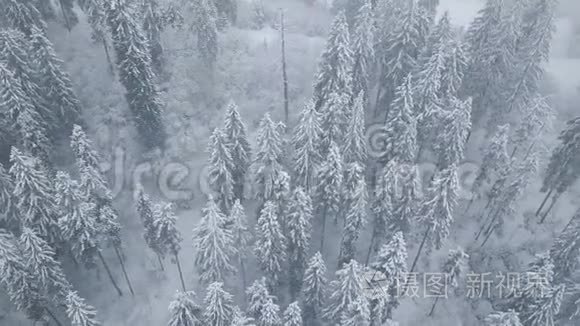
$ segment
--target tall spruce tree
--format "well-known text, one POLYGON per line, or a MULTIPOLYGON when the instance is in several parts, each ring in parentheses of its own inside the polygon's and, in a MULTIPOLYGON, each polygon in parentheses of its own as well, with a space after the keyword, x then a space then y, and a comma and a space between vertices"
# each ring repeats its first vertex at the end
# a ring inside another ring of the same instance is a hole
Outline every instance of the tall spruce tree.
POLYGON ((141 187, 138 190, 136 208, 136 210, 140 218, 144 228, 143 237, 147 245, 157 256, 162 269, 164 269, 162 261, 162 257, 164 256, 164 247, 157 242, 156 231, 154 227, 155 218, 154 205, 148 195, 144 191, 141 187))
POLYGON ((389 223, 392 219, 394 199, 395 199, 395 189, 396 185, 395 181, 397 176, 396 171, 398 168, 398 163, 394 160, 390 160, 380 173, 375 187, 374 194, 372 197, 371 210, 373 214, 372 227, 372 235, 366 259, 366 264, 368 264, 372 253, 377 250, 381 243, 379 240, 384 238, 387 234, 389 230, 389 223))
POLYGON ((364 98, 364 93, 361 91, 355 99, 351 114, 347 125, 347 129, 344 138, 345 141, 343 149, 344 162, 357 162, 363 165, 367 162, 367 152, 365 134, 365 127, 364 98))
MULTIPOLYGON (((442 271, 445 275, 447 284, 453 289, 456 290, 459 286, 460 277, 461 278, 464 276, 467 262, 469 256, 464 252, 462 248, 458 248, 450 250, 447 259, 443 263, 442 267, 442 271)), ((435 299, 429 314, 430 317, 434 312, 438 302, 441 297, 439 296, 435 298, 435 299)))
POLYGON ((126 99, 134 116, 137 129, 142 136, 147 147, 163 146, 165 138, 165 133, 161 115, 162 107, 156 87, 154 74, 152 68, 151 58, 149 54, 148 43, 133 15, 133 11, 130 4, 125 0, 114 0, 106 3, 106 14, 108 25, 112 34, 113 44, 120 73, 120 80, 126 89, 126 99))
POLYGON ((451 106, 451 110, 445 112, 441 120, 440 131, 435 137, 435 148, 438 153, 438 162, 437 164, 440 169, 444 169, 453 164, 460 164, 464 157, 464 153, 468 137, 471 131, 471 100, 468 99, 464 101, 460 100, 454 96, 450 96, 449 103, 451 106))
POLYGON ((361 232, 367 221, 367 187, 364 178, 360 178, 358 182, 353 195, 353 200, 348 209, 345 218, 345 223, 343 231, 338 262, 339 268, 356 257, 357 249, 357 242, 361 232))
POLYGON ((279 305, 275 303, 273 297, 268 297, 263 306, 261 312, 260 316, 257 320, 257 326, 282 326, 282 320, 280 316, 280 309, 279 305))
POLYGON ((233 310, 233 315, 232 322, 230 326, 255 326, 253 318, 247 317, 245 314, 239 307, 235 306, 233 310))
POLYGON ((370 316, 369 303, 366 297, 359 297, 354 301, 349 304, 347 308, 343 313, 341 319, 340 326, 370 326, 370 316))
POLYGON ((345 96, 350 99, 352 96, 352 82, 353 56, 348 27, 345 13, 341 11, 336 16, 333 23, 326 43, 326 47, 321 57, 314 87, 314 99, 315 109, 318 110, 328 105, 331 97, 338 96, 338 97, 345 96))
POLYGON ((322 233, 321 238, 320 251, 323 251, 325 235, 326 220, 328 216, 339 214, 341 201, 341 192, 343 184, 343 162, 338 147, 335 143, 331 143, 329 153, 326 159, 321 165, 318 170, 317 175, 318 184, 315 190, 314 200, 318 204, 316 208, 318 212, 320 212, 322 219, 322 233))
POLYGON ((193 231, 193 235, 195 254, 195 266, 200 270, 200 281, 204 283, 212 283, 218 281, 223 281, 227 276, 235 271, 235 267, 232 265, 231 261, 237 251, 233 244, 234 239, 230 229, 225 228, 225 217, 221 212, 211 196, 210 196, 206 205, 202 210, 202 218, 193 231))
POLYGON ((249 142, 247 138, 247 131, 246 126, 242 120, 238 111, 238 107, 234 102, 230 102, 228 106, 223 129, 226 136, 227 142, 232 159, 233 165, 232 176, 234 184, 234 190, 235 198, 242 200, 244 199, 244 187, 246 178, 246 174, 251 161, 251 150, 249 142))
POLYGON ((239 261, 241 274, 244 288, 246 288, 246 274, 245 261, 247 260, 247 256, 250 251, 250 243, 252 240, 252 234, 248 226, 247 218, 243 207, 241 204, 239 199, 236 199, 229 216, 230 227, 233 235, 234 243, 234 247, 237 248, 237 257, 239 261))
POLYGON ((66 298, 66 313, 71 322, 71 326, 99 326, 102 324, 97 320, 96 315, 97 313, 95 308, 85 303, 83 298, 79 297, 76 291, 68 291, 66 298))
POLYGON ((173 301, 172 300, 169 306, 171 317, 167 326, 199 326, 206 325, 202 318, 202 309, 195 301, 195 294, 193 291, 183 292, 177 291, 173 301))
POLYGON ((328 100, 320 110, 322 116, 321 125, 322 132, 318 150, 321 154, 323 158, 328 154, 332 143, 339 144, 343 144, 345 141, 345 132, 348 122, 347 123, 350 104, 350 98, 348 95, 340 94, 335 92, 329 95, 328 100))
POLYGON ((163 14, 157 0, 143 0, 141 4, 141 10, 143 17, 143 24, 142 29, 145 34, 149 48, 149 53, 152 64, 157 71, 160 72, 163 64, 163 47, 161 43, 161 33, 164 28, 163 14))
POLYGON ((301 289, 307 262, 307 256, 310 248, 311 230, 311 222, 313 215, 313 209, 310 197, 299 185, 293 191, 290 200, 286 225, 288 262, 289 268, 289 286, 291 297, 296 299, 301 289))
POLYGON ((420 181, 420 174, 417 166, 413 164, 399 164, 396 167, 395 174, 395 179, 393 202, 393 212, 388 216, 390 219, 387 223, 388 228, 392 231, 397 231, 401 230, 405 233, 409 232, 413 221, 415 220, 416 214, 422 195, 422 191, 420 181))
POLYGON ((210 138, 210 142, 208 147, 209 157, 209 181, 221 210, 226 213, 230 210, 233 204, 234 194, 234 183, 232 173, 236 164, 233 160, 231 155, 226 136, 222 130, 218 128, 215 128, 210 138))
POLYGON ((327 305, 324 311, 324 318, 329 322, 335 325, 339 325, 342 312, 347 310, 349 305, 360 298, 364 298, 363 281, 362 275, 363 271, 363 267, 359 263, 354 260, 349 261, 344 267, 336 272, 336 280, 334 280, 329 284, 330 292, 327 305))
POLYGON ((372 74, 371 70, 375 62, 375 51, 374 47, 376 28, 372 4, 370 0, 363 0, 362 5, 358 11, 356 16, 354 29, 352 37, 353 57, 353 71, 352 75, 353 83, 353 95, 363 94, 363 106, 368 105, 368 95, 370 92, 370 78, 372 74))
POLYGON ((264 202, 271 199, 273 195, 274 182, 277 175, 282 168, 282 142, 280 134, 276 124, 271 119, 269 113, 266 113, 260 123, 257 140, 257 145, 255 157, 251 167, 253 178, 253 184, 257 187, 256 194, 257 198, 264 202))
POLYGON ((467 49, 466 42, 453 39, 448 42, 444 66, 442 73, 441 86, 440 92, 441 96, 450 95, 457 96, 464 84, 464 81, 467 68, 470 62, 470 58, 467 49))
POLYGON ((46 24, 42 18, 41 14, 35 6, 33 1, 25 0, 27 1, 15 0, 7 0, 0 3, 0 8, 4 13, 5 20, 8 26, 18 30, 25 34, 28 38, 32 34, 32 30, 35 28, 45 31, 46 29, 46 24))
POLYGON ((284 312, 283 316, 284 322, 284 326, 303 326, 302 315, 302 313, 298 302, 296 301, 290 304, 284 312))
POLYGON ((184 281, 181 268, 181 264, 179 258, 179 253, 181 249, 181 245, 180 244, 183 240, 176 224, 177 220, 177 216, 175 214, 173 206, 171 203, 161 203, 154 208, 154 218, 152 226, 154 233, 154 242, 157 248, 163 250, 163 253, 168 253, 173 256, 173 260, 177 265, 182 287, 185 292, 186 287, 184 281))
POLYGON ((219 282, 216 282, 209 285, 207 289, 207 293, 204 301, 205 307, 203 314, 206 325, 215 326, 229 326, 233 318, 233 296, 223 289, 223 283, 219 282))
POLYGON ((300 114, 299 121, 294 130, 292 141, 294 151, 293 160, 293 168, 295 175, 296 183, 302 186, 307 193, 310 193, 314 183, 315 172, 317 167, 321 160, 321 156, 319 152, 319 147, 322 135, 321 122, 321 114, 315 110, 313 101, 308 101, 304 106, 300 114))
POLYGON ((327 280, 326 275, 326 267, 322 256, 320 252, 316 252, 308 262, 304 275, 302 290, 303 319, 306 325, 311 325, 320 322, 325 304, 327 280))
POLYGON ((280 225, 277 205, 272 200, 265 203, 258 219, 256 227, 256 239, 254 251, 261 269, 267 277, 269 286, 274 290, 282 279, 283 267, 286 260, 286 238, 282 232, 280 225))
POLYGON ((196 14, 197 20, 195 27, 197 34, 197 44, 199 51, 200 59, 212 69, 217 60, 218 52, 218 15, 214 0, 200 0, 196 7, 196 14))
POLYGON ((248 302, 247 311, 250 316, 257 321, 261 318, 263 308, 266 303, 271 297, 268 291, 266 283, 266 277, 261 278, 257 279, 246 289, 247 300, 248 302))

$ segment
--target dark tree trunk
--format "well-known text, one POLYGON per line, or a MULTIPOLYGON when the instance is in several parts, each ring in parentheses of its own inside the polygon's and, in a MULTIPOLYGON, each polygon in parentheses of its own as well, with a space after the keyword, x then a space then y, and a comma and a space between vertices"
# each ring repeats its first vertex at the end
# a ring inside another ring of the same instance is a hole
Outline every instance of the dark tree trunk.
POLYGON ((106 56, 107 61, 109 66, 109 70, 110 70, 112 76, 115 76, 115 70, 112 59, 110 55, 109 48, 108 44, 106 40, 103 35, 102 43, 106 56))
POLYGON ((132 296, 136 295, 134 293, 134 291, 132 285, 127 273, 125 266, 124 261, 120 252, 119 248, 115 245, 114 248, 116 255, 120 263, 124 277, 127 283, 127 284, 132 296))
POLYGON ((178 253, 175 253, 175 257, 176 263, 177 266, 180 279, 183 291, 186 292, 186 288, 184 280, 181 266, 179 258, 178 253))
POLYGON ((321 255, 323 253, 325 236, 326 223, 327 213, 327 206, 325 205, 322 216, 322 229, 321 234, 320 251, 321 255))
POLYGON ((55 323, 58 326, 63 326, 63 324, 59 321, 51 310, 47 307, 44 308, 47 313, 55 323))
POLYGON ((285 35, 284 14, 282 9, 281 11, 280 19, 281 25, 281 49, 282 55, 281 53, 282 63, 283 84, 284 102, 284 112, 285 116, 286 132, 288 132, 289 128, 289 109, 288 86, 288 80, 286 66, 285 42, 285 35))
POLYGON ((435 298, 435 300, 429 313, 428 316, 432 316, 435 310, 435 309, 440 297, 436 297, 438 298, 435 298))
POLYGON ((367 254, 365 261, 365 265, 368 266, 372 252, 374 247, 374 243, 376 239, 377 234, 376 230, 373 230, 372 235, 370 242, 369 248, 367 254))
POLYGON ((551 211, 555 205, 559 197, 559 195, 557 194, 552 197, 552 201, 550 205, 546 211, 543 215, 539 223, 541 224, 546 220, 547 216, 551 211))
POLYGON ((121 290, 117 284, 109 268, 109 267, 104 258, 102 255, 101 251, 98 249, 97 248, 97 252, 100 259, 108 275, 111 282, 115 288, 119 296, 122 296, 123 294, 121 290))
POLYGON ((413 262, 410 270, 409 273, 411 273, 413 272, 415 268, 421 253, 424 246, 426 242, 427 237, 428 237, 431 230, 431 226, 429 226, 426 230, 423 237, 419 248, 413 262))
MULTIPOLYGON (((242 279, 242 283, 244 290, 247 288, 247 284, 246 271, 244 261, 243 259, 240 259, 240 270, 242 279)), ((246 305, 246 296, 244 296, 244 305, 246 305)))
POLYGON ((165 271, 165 270, 162 258, 157 252, 156 255, 158 259, 158 261, 160 265, 161 270, 164 271, 165 271))
POLYGON ((537 210, 535 214, 538 217, 541 212, 541 211, 549 198, 553 192, 554 189, 552 188, 546 195, 540 206, 537 210))
POLYGON ((61 11, 63 18, 65 21, 65 25, 68 31, 70 32, 72 28, 69 18, 65 10, 65 7, 62 1, 63 0, 59 0, 59 6, 60 4, 61 11))

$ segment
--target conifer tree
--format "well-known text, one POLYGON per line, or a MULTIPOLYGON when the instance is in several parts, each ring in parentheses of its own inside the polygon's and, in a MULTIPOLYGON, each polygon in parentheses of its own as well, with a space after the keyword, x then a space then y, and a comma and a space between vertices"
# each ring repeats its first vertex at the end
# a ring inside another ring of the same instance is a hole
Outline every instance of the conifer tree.
POLYGON ((348 112, 350 111, 350 96, 335 92, 330 94, 330 95, 324 106, 319 109, 322 117, 321 124, 322 133, 318 149, 324 159, 328 153, 332 143, 339 144, 343 144, 345 141, 345 131, 347 127, 348 112))
POLYGON ((546 294, 539 297, 539 299, 528 308, 529 310, 522 314, 522 318, 524 325, 556 325, 556 321, 558 320, 558 316, 563 298, 565 293, 565 284, 560 284, 560 285, 549 288, 546 294))
POLYGON ((355 20, 354 32, 352 37, 353 57, 354 62, 352 75, 353 83, 353 95, 362 93, 363 97, 362 101, 363 106, 368 103, 368 95, 370 91, 370 82, 371 70, 375 62, 375 52, 374 48, 376 28, 372 4, 370 0, 363 0, 362 5, 358 11, 355 20))
POLYGON ((253 162, 251 168, 253 176, 253 183, 257 186, 256 197, 264 202, 271 199, 273 195, 274 182, 277 175, 281 169, 282 155, 282 143, 279 131, 276 125, 271 119, 269 113, 266 113, 260 123, 258 134, 256 154, 253 162))
POLYGON ((277 213, 280 218, 280 224, 283 229, 286 227, 286 221, 285 219, 287 215, 288 204, 290 196, 290 175, 286 171, 280 170, 275 176, 273 187, 272 196, 271 201, 276 203, 277 208, 277 213))
POLYGON ((193 291, 183 292, 177 291, 174 300, 170 303, 169 308, 171 315, 168 326, 199 326, 206 325, 201 316, 202 311, 198 304, 195 301, 195 294, 193 291))
POLYGON ((280 307, 274 301, 274 297, 268 297, 263 306, 261 310, 260 318, 257 319, 257 326, 282 326, 282 320, 279 314, 280 312, 280 307))
POLYGON ((441 248, 444 242, 449 235, 451 226, 453 222, 453 211, 457 201, 458 183, 457 168, 454 163, 447 168, 436 173, 430 187, 428 196, 422 204, 419 214, 419 223, 425 225, 425 232, 412 266, 410 271, 413 272, 425 243, 429 239, 429 243, 437 249, 441 248))
POLYGON ((108 25, 112 33, 113 45, 117 55, 116 57, 120 73, 120 80, 126 89, 126 99, 134 116, 137 129, 142 136, 147 147, 151 148, 164 145, 165 133, 161 116, 162 108, 155 83, 147 41, 133 15, 129 3, 125 0, 114 0, 106 3, 106 14, 108 25))
POLYGON ((48 108, 51 112, 51 116, 57 119, 52 125, 57 127, 59 121, 61 126, 70 128, 71 123, 78 122, 80 111, 80 102, 73 89, 70 77, 63 69, 63 61, 56 55, 52 44, 41 30, 34 29, 31 36, 32 58, 36 66, 39 67, 40 85, 43 85, 43 92, 46 96, 48 108))
POLYGON ((95 210, 95 204, 83 202, 77 205, 69 214, 62 216, 59 222, 63 237, 68 240, 68 242, 71 247, 72 252, 76 259, 83 263, 86 267, 91 268, 95 266, 95 260, 96 256, 99 251, 98 232, 94 214, 95 210))
POLYGON ((114 73, 114 66, 109 51, 109 41, 107 35, 107 26, 104 4, 103 0, 77 0, 81 9, 87 16, 88 22, 91 27, 91 37, 93 42, 102 44, 111 73, 114 73))
POLYGON ((238 106, 233 102, 229 103, 225 119, 223 130, 226 136, 230 154, 232 158, 233 165, 232 176, 234 183, 234 190, 235 198, 242 200, 244 199, 244 186, 247 171, 251 161, 251 150, 249 142, 247 138, 247 131, 246 126, 242 120, 238 111, 238 106))
POLYGON ((315 208, 321 213, 322 219, 322 233, 321 238, 320 251, 323 250, 324 244, 326 221, 328 215, 338 214, 340 210, 341 196, 341 192, 343 184, 343 162, 338 147, 335 143, 331 143, 329 153, 326 159, 321 165, 318 170, 317 175, 318 184, 315 190, 315 201, 319 206, 315 208))
POLYGON ((11 177, 6 170, 0 162, 0 215, 10 227, 14 223, 19 223, 13 220, 17 217, 13 216, 15 208, 15 204, 16 198, 13 197, 14 185, 13 181, 11 177))
MULTIPOLYGON (((461 248, 457 248, 459 249, 449 251, 448 258, 444 262, 442 266, 442 272, 445 273, 447 280, 447 284, 453 289, 457 289, 459 286, 459 279, 463 277, 469 256, 461 248)), ((430 316, 434 313, 436 306, 438 302, 441 297, 437 296, 428 315, 430 316)))
POLYGON ((176 225, 177 217, 175 214, 173 206, 171 203, 161 203, 154 208, 154 218, 152 227, 154 232, 154 242, 158 248, 162 248, 164 253, 166 252, 172 255, 174 260, 177 265, 183 291, 186 291, 179 258, 179 253, 181 249, 181 245, 182 237, 176 225))
POLYGON ((324 261, 320 252, 316 252, 308 262, 304 275, 302 290, 302 301, 304 321, 306 325, 310 325, 321 318, 325 304, 327 280, 326 275, 326 267, 324 261))
POLYGON ((460 164, 464 157, 464 153, 468 136, 471 130, 471 100, 469 99, 462 101, 452 95, 449 100, 452 110, 445 113, 441 120, 441 128, 435 137, 437 142, 434 147, 439 154, 437 166, 443 170, 453 164, 460 164))
POLYGON ((141 186, 138 190, 136 209, 137 213, 138 213, 144 228, 143 237, 148 247, 157 255, 160 266, 163 271, 164 267, 162 261, 162 256, 164 255, 163 246, 157 243, 156 238, 157 240, 155 229, 153 225, 155 220, 154 207, 152 202, 148 195, 144 192, 141 186))
POLYGON ((95 308, 85 303, 83 298, 79 297, 76 291, 69 291, 66 296, 66 313, 71 322, 72 326, 98 326, 102 324, 95 318, 97 313, 95 308))
POLYGON ((578 264, 578 257, 580 257, 580 210, 577 210, 564 229, 556 238, 550 250, 550 257, 554 263, 554 278, 559 281, 562 281, 569 276, 575 271, 578 264))
POLYGON ((273 290, 281 279, 283 271, 283 265, 286 260, 286 239, 280 228, 278 212, 275 202, 269 201, 265 203, 259 217, 256 228, 256 239, 254 251, 261 269, 266 275, 268 279, 268 284, 273 290))
POLYGON ((299 122, 296 125, 292 139, 292 143, 294 151, 293 162, 296 183, 304 188, 307 193, 310 193, 314 183, 314 178, 316 169, 321 160, 319 149, 322 134, 321 123, 321 114, 315 110, 313 101, 308 101, 304 106, 300 114, 299 122))
POLYGON ((252 234, 248 227, 247 218, 243 207, 241 204, 239 199, 237 199, 234 204, 230 213, 229 220, 231 224, 230 227, 231 228, 234 241, 234 247, 237 248, 237 257, 239 261, 243 284, 244 288, 246 288, 246 273, 245 262, 247 258, 247 254, 250 250, 250 243, 252 239, 252 234))
POLYGON ((507 312, 497 311, 493 312, 486 317, 485 320, 486 326, 523 326, 516 312, 512 310, 507 312))
POLYGON ((71 285, 68 281, 60 264, 55 257, 56 255, 54 249, 51 248, 48 243, 41 238, 30 228, 24 227, 18 241, 18 245, 23 258, 23 262, 25 267, 28 271, 36 276, 37 285, 42 292, 48 297, 52 298, 57 302, 64 300, 67 293, 71 289, 71 285))
POLYGON ((303 326, 302 313, 298 302, 296 301, 290 304, 287 308, 284 313, 283 320, 284 318, 284 326, 303 326))
POLYGON ((412 111, 414 107, 411 75, 409 75, 397 89, 394 100, 391 105, 391 109, 388 113, 388 119, 386 123, 385 130, 386 136, 385 153, 381 159, 387 162, 395 158, 402 163, 414 163, 417 153, 417 123, 412 111))
POLYGON ((162 13, 159 7, 159 3, 155 0, 143 0, 141 4, 141 11, 143 14, 143 26, 142 28, 146 36, 149 48, 149 54, 151 59, 151 63, 158 72, 161 71, 163 63, 163 48, 161 42, 161 32, 163 31, 164 25, 162 13))
POLYGON ((229 326, 233 317, 233 296, 223 289, 223 283, 219 282, 216 282, 209 285, 207 291, 204 303, 205 307, 203 315, 206 325, 217 326, 229 326))
POLYGON ((50 183, 48 174, 37 159, 19 151, 16 147, 12 147, 10 157, 11 166, 9 172, 14 181, 14 197, 17 201, 18 217, 22 226, 27 226, 36 228, 41 236, 51 244, 56 244, 61 238, 60 232, 58 228, 55 213, 56 208, 53 201, 54 190, 50 183))
POLYGON ((327 305, 324 311, 324 318, 329 322, 335 325, 339 325, 342 312, 347 310, 348 306, 360 298, 364 298, 362 273, 363 271, 362 266, 353 259, 343 266, 344 267, 336 272, 336 280, 334 280, 329 284, 330 288, 330 293, 327 305))
POLYGON ((225 134, 219 128, 215 128, 212 134, 208 148, 209 156, 209 182, 213 189, 221 210, 228 213, 233 203, 234 194, 233 192, 234 184, 232 174, 235 164, 232 158, 225 134))
POLYGON ((552 123, 555 117, 552 107, 540 96, 537 96, 532 98, 519 126, 514 130, 513 141, 514 145, 510 157, 512 158, 516 156, 516 154, 522 153, 526 154, 547 131, 552 131, 552 123))
POLYGON ((45 32, 46 28, 46 24, 42 18, 41 14, 31 1, 8 0, 3 2, 0 5, 0 9, 2 9, 7 25, 21 32, 28 37, 32 34, 32 31, 35 27, 45 32))
POLYGON ((254 281, 251 286, 246 289, 246 294, 248 298, 248 304, 247 313, 253 318, 257 321, 261 318, 263 308, 270 297, 266 283, 266 279, 267 278, 263 277, 254 281))
POLYGON ((578 149, 580 145, 580 116, 567 122, 567 127, 560 134, 558 138, 560 142, 553 151, 545 173, 541 191, 546 193, 546 197, 535 214, 538 215, 548 199, 552 196, 552 202, 549 209, 543 214, 546 216, 554 205, 561 194, 565 192, 580 176, 580 165, 577 163, 580 162, 580 157, 578 149))
POLYGON ((467 68, 469 64, 470 59, 465 42, 453 39, 448 42, 446 48, 447 46, 445 61, 442 73, 441 86, 440 93, 442 97, 448 94, 456 96, 463 85, 467 68))
POLYGON ((395 191, 396 169, 398 169, 398 163, 394 160, 390 160, 385 166, 379 175, 372 198, 371 206, 371 210, 373 214, 372 231, 372 235, 366 259, 366 264, 368 264, 372 252, 377 250, 380 243, 378 240, 383 238, 387 235, 389 227, 389 223, 392 219, 395 191))
MULTIPOLYGON (((397 308, 399 304, 397 293, 398 289, 400 289, 401 283, 408 271, 407 262, 407 251, 403 233, 401 231, 394 233, 389 242, 382 245, 378 252, 377 256, 371 266, 375 270, 380 272, 385 276, 388 281, 386 290, 389 295, 387 302, 385 302, 385 314, 387 318, 391 318, 393 310, 397 308)), ((376 300, 371 304, 375 305, 377 304, 376 300)))
POLYGON ((208 65, 211 70, 217 61, 218 49, 218 15, 214 0, 200 0, 197 6, 196 11, 197 22, 195 26, 197 33, 197 44, 200 56, 204 63, 208 65))
POLYGON ((318 111, 322 108, 329 105, 330 98, 335 96, 339 97, 343 96, 352 97, 352 82, 353 56, 345 13, 341 11, 336 16, 333 23, 326 43, 326 47, 320 59, 318 71, 314 87, 314 99, 315 109, 318 111))
POLYGON ((253 318, 248 318, 245 314, 239 307, 235 306, 233 310, 233 315, 232 322, 230 326, 255 326, 253 318))
POLYGON ((454 37, 454 33, 453 33, 450 19, 448 11, 445 11, 441 16, 435 25, 433 26, 428 35, 424 46, 420 51, 417 62, 421 65, 425 65, 434 54, 443 46, 449 43, 454 37))
POLYGON ((364 96, 363 92, 360 92, 354 101, 354 103, 347 127, 344 139, 345 141, 343 149, 344 162, 357 162, 360 164, 365 164, 367 159, 367 152, 365 134, 365 127, 364 100, 364 96))
POLYGON ((232 24, 235 24, 237 20, 237 0, 212 0, 215 4, 219 18, 232 24))
POLYGON ((353 195, 353 201, 349 205, 345 219, 345 223, 343 231, 338 262, 339 268, 355 258, 357 250, 356 244, 363 228, 367 222, 367 200, 366 183, 364 178, 359 179, 353 195))
POLYGON ((393 212, 388 216, 390 219, 387 223, 388 228, 392 231, 402 231, 407 234, 410 231, 411 225, 415 218, 422 194, 419 171, 417 166, 413 164, 397 164, 395 172, 395 184, 393 200, 393 212))
POLYGON ((287 241, 287 247, 289 271, 289 287, 291 296, 294 300, 300 292, 306 267, 308 252, 310 248, 311 230, 311 223, 313 211, 312 204, 310 196, 299 186, 294 189, 289 205, 286 227, 287 241))
POLYGON ((224 280, 226 276, 235 271, 235 267, 230 263, 237 251, 233 244, 234 239, 230 229, 224 227, 225 216, 222 214, 211 196, 210 196, 207 204, 202 210, 202 218, 198 225, 193 229, 193 236, 195 253, 195 266, 200 270, 200 281, 204 283, 212 283, 218 281, 224 280))
POLYGON ((340 326, 370 326, 370 316, 369 303, 366 297, 358 297, 355 301, 351 302, 343 313, 341 319, 340 326))
POLYGON ((446 42, 434 48, 430 57, 419 67, 415 77, 416 81, 413 86, 413 95, 415 99, 415 113, 420 121, 425 119, 431 114, 428 111, 440 106, 440 94, 442 74, 445 62, 445 50, 446 42))

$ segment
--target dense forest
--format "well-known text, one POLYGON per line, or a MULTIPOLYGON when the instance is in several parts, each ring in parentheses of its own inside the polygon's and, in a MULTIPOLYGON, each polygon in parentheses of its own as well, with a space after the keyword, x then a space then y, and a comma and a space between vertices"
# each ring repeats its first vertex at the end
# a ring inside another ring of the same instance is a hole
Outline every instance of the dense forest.
MULTIPOLYGON (((323 326, 390 326, 441 325, 532 326, 575 325, 580 324, 580 187, 580 114, 576 94, 565 93, 554 73, 553 47, 567 10, 555 0, 481 0, 469 25, 458 24, 438 0, 0 0, 0 325, 323 326)), ((565 77, 575 75, 577 66, 565 64, 565 77)))

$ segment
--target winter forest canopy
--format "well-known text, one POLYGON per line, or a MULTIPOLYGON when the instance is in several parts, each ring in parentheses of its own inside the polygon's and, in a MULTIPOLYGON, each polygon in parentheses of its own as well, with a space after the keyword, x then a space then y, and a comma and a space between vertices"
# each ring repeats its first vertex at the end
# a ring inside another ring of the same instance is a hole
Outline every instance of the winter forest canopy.
POLYGON ((580 60, 572 57, 577 44, 573 1, 551 0, 0 0, 0 325, 327 326, 405 326, 426 325, 547 326, 580 324, 580 108, 580 60))

